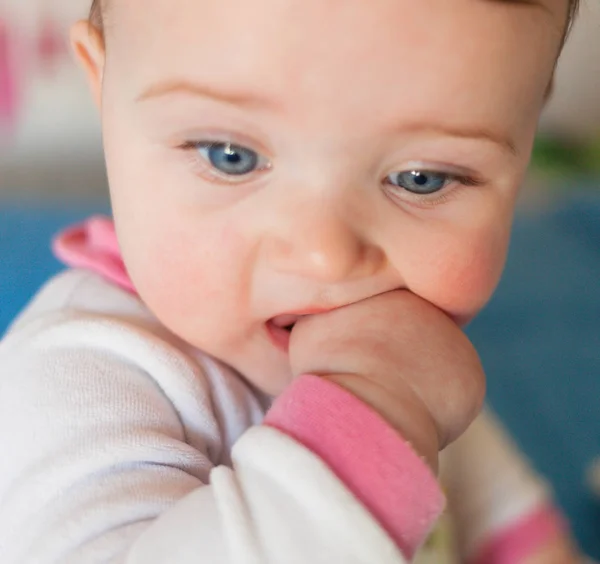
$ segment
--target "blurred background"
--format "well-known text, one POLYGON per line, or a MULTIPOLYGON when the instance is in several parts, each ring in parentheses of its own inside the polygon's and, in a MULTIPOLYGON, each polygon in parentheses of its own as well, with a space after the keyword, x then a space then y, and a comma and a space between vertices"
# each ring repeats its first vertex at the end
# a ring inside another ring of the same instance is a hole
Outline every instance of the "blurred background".
MULTIPOLYGON (((577 538, 589 554, 600 560, 600 503, 586 480, 587 469, 600 452, 600 1, 583 0, 582 12, 559 65, 555 93, 542 122, 531 171, 523 191, 506 273, 494 300, 468 330, 481 355, 488 374, 490 402, 536 467, 552 481, 560 503, 572 520, 577 538)), ((0 334, 41 283, 60 269, 47 248, 51 237, 60 227, 91 214, 108 211, 98 118, 82 78, 72 62, 66 40, 68 24, 88 11, 89 0, 0 0, 0 334)))

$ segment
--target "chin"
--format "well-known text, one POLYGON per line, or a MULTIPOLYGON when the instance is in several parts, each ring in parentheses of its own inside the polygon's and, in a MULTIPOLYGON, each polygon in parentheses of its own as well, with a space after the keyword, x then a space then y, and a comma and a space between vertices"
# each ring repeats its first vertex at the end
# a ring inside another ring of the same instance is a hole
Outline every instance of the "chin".
POLYGON ((261 347, 246 358, 231 359, 230 366, 251 386, 263 394, 271 397, 275 397, 282 393, 289 385, 293 381, 293 376, 289 362, 289 355, 261 347))

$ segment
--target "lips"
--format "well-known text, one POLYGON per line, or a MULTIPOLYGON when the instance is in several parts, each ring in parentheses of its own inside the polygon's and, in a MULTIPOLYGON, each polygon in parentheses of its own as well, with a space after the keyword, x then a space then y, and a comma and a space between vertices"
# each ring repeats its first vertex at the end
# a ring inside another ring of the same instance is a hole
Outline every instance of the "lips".
POLYGON ((292 313, 279 315, 266 322, 266 327, 270 337, 276 346, 285 352, 288 352, 291 332, 297 321, 304 316, 322 313, 330 310, 332 308, 312 308, 292 313))
POLYGON ((272 341, 276 347, 283 351, 287 353, 289 349, 290 338, 291 334, 291 328, 287 328, 284 326, 280 326, 275 323, 274 319, 270 319, 272 320, 267 321, 266 326, 267 331, 272 341))
POLYGON ((285 352, 289 351, 289 345, 291 332, 295 324, 303 315, 297 314, 282 314, 270 319, 266 324, 269 335, 276 346, 285 352))
POLYGON ((289 314, 280 315, 275 317, 270 320, 277 328, 282 328, 290 331, 301 316, 302 315, 289 314))

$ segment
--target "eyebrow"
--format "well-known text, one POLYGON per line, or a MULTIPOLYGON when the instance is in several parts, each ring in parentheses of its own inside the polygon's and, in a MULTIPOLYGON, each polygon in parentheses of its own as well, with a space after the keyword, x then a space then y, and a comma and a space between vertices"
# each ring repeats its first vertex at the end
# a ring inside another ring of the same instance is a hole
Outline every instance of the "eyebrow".
POLYGON ((195 96, 212 99, 225 104, 256 109, 263 109, 267 107, 279 106, 273 99, 256 93, 229 91, 214 88, 208 85, 194 83, 183 80, 170 80, 152 85, 136 98, 136 101, 140 102, 171 95, 181 94, 195 96))
POLYGON ((490 142, 498 146, 505 152, 513 156, 518 156, 519 154, 516 144, 512 138, 505 134, 481 127, 457 126, 428 123, 415 123, 406 125, 402 125, 397 129, 404 134, 429 132, 435 134, 439 134, 447 137, 471 140, 480 140, 490 142))
MULTIPOLYGON (((255 93, 228 91, 214 88, 208 85, 192 83, 184 80, 173 80, 155 84, 151 86, 135 99, 138 101, 144 101, 175 94, 180 94, 196 96, 207 98, 231 105, 255 109, 263 109, 267 107, 273 107, 278 105, 273 99, 255 93)), ((425 132, 425 131, 450 137, 477 140, 483 140, 494 143, 513 156, 517 156, 518 152, 514 141, 506 136, 484 128, 455 127, 428 123, 414 123, 398 128, 403 132, 408 133, 425 132)))

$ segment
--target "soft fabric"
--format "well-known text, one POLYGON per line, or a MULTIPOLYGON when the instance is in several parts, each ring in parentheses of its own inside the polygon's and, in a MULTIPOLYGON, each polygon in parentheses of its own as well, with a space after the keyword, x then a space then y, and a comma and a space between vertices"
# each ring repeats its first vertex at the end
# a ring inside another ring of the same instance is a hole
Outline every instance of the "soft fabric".
POLYGON ((109 218, 102 216, 94 216, 79 224, 73 226, 63 231, 54 238, 52 245, 55 256, 64 263, 74 268, 87 269, 97 273, 107 280, 130 292, 135 293, 134 287, 127 273, 126 268, 122 259, 113 222, 109 218))
POLYGON ((146 564, 200 562, 213 563, 401 563, 417 549, 443 506, 442 495, 425 463, 395 433, 358 400, 337 386, 312 377, 300 378, 282 399, 286 403, 316 392, 324 400, 318 409, 298 409, 295 420, 275 402, 267 425, 260 425, 270 402, 247 386, 239 375, 174 337, 151 315, 138 298, 95 273, 73 269, 50 281, 16 322, 0 345, 0 440, 5 454, 0 460, 0 561, 4 564, 41 564, 54 562, 146 564), (351 464, 348 451, 361 458, 367 452, 373 464, 403 478, 386 484, 354 475, 365 466, 351 464), (320 457, 311 450, 314 432, 326 437, 330 449, 320 457), (371 430, 369 434, 348 434, 343 423, 349 418, 371 430), (291 429, 302 438, 297 441, 287 433, 291 429), (406 494, 410 484, 419 491, 406 494))

